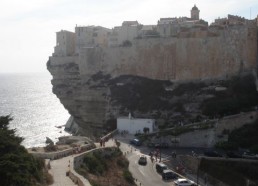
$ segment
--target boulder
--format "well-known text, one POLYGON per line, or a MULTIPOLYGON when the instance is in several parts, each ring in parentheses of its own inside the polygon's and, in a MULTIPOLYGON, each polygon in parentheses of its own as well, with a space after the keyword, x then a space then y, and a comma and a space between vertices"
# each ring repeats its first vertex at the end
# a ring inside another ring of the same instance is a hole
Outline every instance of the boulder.
POLYGON ((49 144, 53 144, 54 142, 48 137, 46 137, 46 143, 49 144))

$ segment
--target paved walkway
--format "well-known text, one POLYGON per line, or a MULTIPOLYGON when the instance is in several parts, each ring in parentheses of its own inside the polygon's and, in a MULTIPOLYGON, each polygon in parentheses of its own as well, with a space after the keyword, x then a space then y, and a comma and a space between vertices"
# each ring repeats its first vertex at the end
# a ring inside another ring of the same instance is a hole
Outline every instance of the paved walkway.
MULTIPOLYGON (((74 155, 70 156, 55 160, 53 160, 50 162, 51 168, 49 171, 53 177, 54 181, 54 183, 50 186, 76 186, 76 185, 67 175, 66 177, 66 173, 69 169, 69 161, 72 162, 73 162, 74 155)), ((111 139, 105 143, 105 147, 108 147, 115 146, 114 140, 111 139)), ((96 143, 96 148, 100 147, 100 143, 96 143)), ((71 165, 71 169, 73 168, 71 165)))
POLYGON ((54 160, 50 162, 51 168, 49 171, 53 176, 54 182, 51 186, 76 186, 76 185, 67 175, 66 177, 66 173, 69 169, 68 164, 69 166, 69 160, 72 161, 73 161, 73 157, 72 156, 68 156, 57 160, 54 160))
MULTIPOLYGON (((68 171, 70 167, 67 165, 69 165, 69 161, 72 162, 74 157, 74 155, 70 156, 55 160, 53 160, 50 162, 51 168, 49 171, 53 176, 54 182, 51 186, 76 186, 76 185, 67 175, 66 177, 66 172, 68 171)), ((120 141, 128 142, 129 140, 133 138, 133 136, 129 135, 120 136, 118 135, 113 139, 109 139, 105 144, 105 147, 110 147, 115 146, 115 141, 114 139, 118 139, 120 141)), ((100 143, 95 143, 97 148, 101 147, 100 146, 100 143)), ((129 150, 126 148, 122 150, 124 151, 129 150)), ((73 168, 72 165, 71 168, 73 168)))

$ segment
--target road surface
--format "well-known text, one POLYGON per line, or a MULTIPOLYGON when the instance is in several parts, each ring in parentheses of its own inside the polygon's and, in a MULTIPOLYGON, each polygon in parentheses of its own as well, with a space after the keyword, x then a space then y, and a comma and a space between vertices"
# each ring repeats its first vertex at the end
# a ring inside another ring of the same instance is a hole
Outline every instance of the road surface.
POLYGON ((173 186, 173 180, 167 181, 163 181, 161 175, 156 172, 155 163, 155 161, 153 162, 152 163, 148 155, 147 158, 147 164, 148 165, 144 166, 138 164, 138 160, 142 154, 138 149, 134 147, 124 143, 121 143, 120 149, 125 153, 126 151, 126 156, 129 161, 129 169, 133 176, 137 181, 136 180, 137 185, 146 186, 158 186, 156 185, 163 186, 173 186))

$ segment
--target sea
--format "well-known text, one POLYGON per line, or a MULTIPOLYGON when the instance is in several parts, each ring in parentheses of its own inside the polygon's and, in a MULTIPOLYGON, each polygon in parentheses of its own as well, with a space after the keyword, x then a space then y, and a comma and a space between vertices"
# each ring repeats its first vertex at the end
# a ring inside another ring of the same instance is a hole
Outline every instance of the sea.
POLYGON ((22 143, 26 148, 33 147, 41 147, 46 145, 46 137, 50 137, 54 142, 58 141, 58 137, 62 136, 71 135, 64 130, 64 126, 69 118, 69 114, 52 91, 52 87, 51 83, 52 75, 45 73, 31 73, 29 74, 0 74, 0 116, 10 115, 13 119, 10 123, 10 128, 15 129, 17 135, 24 138, 22 143))

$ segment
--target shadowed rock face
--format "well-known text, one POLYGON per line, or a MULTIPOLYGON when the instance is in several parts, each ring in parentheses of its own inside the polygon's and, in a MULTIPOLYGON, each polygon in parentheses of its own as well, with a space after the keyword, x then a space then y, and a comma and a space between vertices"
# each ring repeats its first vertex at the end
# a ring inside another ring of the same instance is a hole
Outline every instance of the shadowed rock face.
POLYGON ((161 128, 201 121, 208 118, 219 117, 225 115, 238 113, 242 110, 249 109, 258 104, 258 96, 255 85, 254 77, 249 74, 225 80, 215 80, 179 82, 173 82, 166 80, 157 80, 144 77, 128 75, 123 75, 112 78, 111 74, 105 74, 101 71, 94 74, 81 76, 79 72, 79 66, 75 63, 71 63, 60 65, 52 65, 48 62, 48 69, 53 76, 52 85, 53 83, 53 93, 57 95, 61 102, 64 106, 74 118, 76 123, 80 126, 80 133, 93 137, 99 136, 104 132, 111 130, 116 127, 116 118, 120 116, 127 116, 130 111, 134 117, 144 118, 143 117, 156 119, 161 128))
POLYGON ((248 87, 241 88, 247 90, 252 94, 242 93, 250 97, 250 101, 243 101, 243 96, 235 93, 239 90, 233 87, 231 76, 249 73, 257 66, 257 38, 256 31, 234 28, 217 36, 197 38, 160 38, 135 41, 131 47, 103 48, 99 47, 93 48, 83 48, 77 56, 52 56, 47 63, 47 67, 52 76, 53 93, 57 95, 63 105, 74 118, 76 123, 80 126, 80 132, 89 136, 97 136, 115 127, 117 116, 127 116, 130 111, 136 117, 142 117, 155 118, 162 127, 167 127, 172 125, 192 122, 201 120, 206 117, 215 117, 240 112, 242 108, 249 108, 257 104, 255 88, 254 78, 243 80, 253 84, 248 87), (223 109, 225 100, 230 106, 223 109), (214 106, 218 101, 222 107, 214 106), (239 104, 237 100, 242 100, 239 104))

